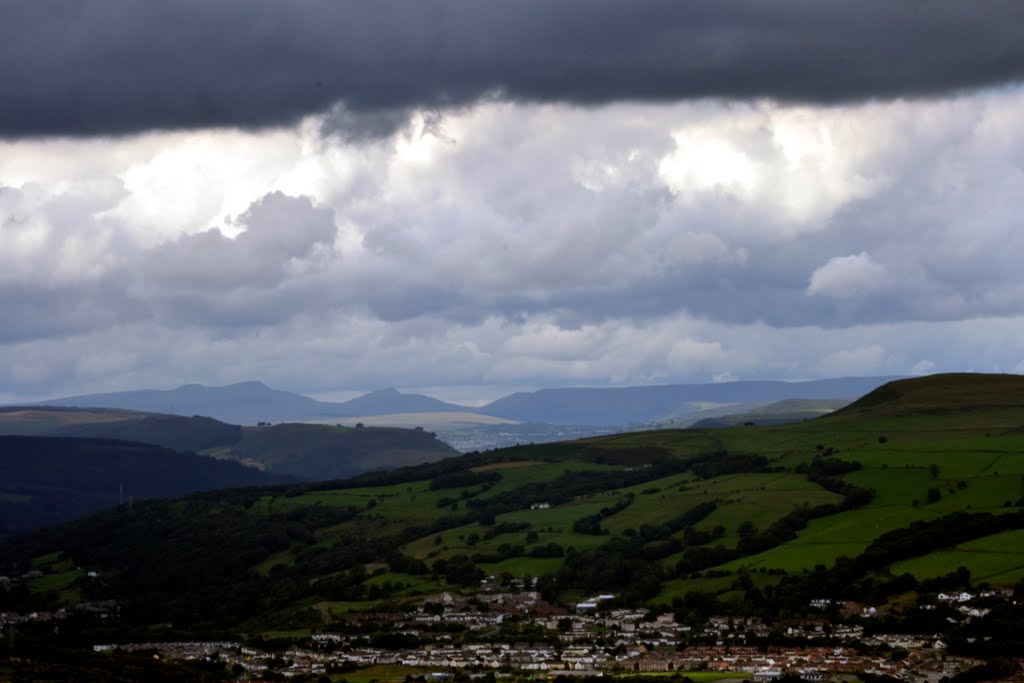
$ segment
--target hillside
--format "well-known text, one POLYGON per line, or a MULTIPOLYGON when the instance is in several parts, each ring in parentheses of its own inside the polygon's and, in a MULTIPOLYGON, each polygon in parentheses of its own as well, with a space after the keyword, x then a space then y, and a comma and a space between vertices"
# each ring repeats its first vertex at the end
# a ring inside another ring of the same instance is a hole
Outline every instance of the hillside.
POLYGON ((146 415, 140 418, 132 418, 123 420, 73 424, 66 425, 48 432, 52 436, 113 439, 153 444, 181 452, 196 452, 238 442, 243 435, 240 427, 201 416, 185 417, 170 415, 146 415))
POLYGON ((0 436, 0 537, 12 532, 60 523, 133 499, 178 497, 195 491, 265 485, 293 481, 290 477, 261 472, 233 462, 220 461, 143 444, 108 440, 37 437, 0 436))
POLYGON ((64 596, 33 592, 39 604, 88 596, 117 598, 124 606, 125 629, 172 622, 178 630, 202 627, 207 633, 262 632, 285 622, 295 629, 321 628, 353 610, 398 603, 442 591, 472 593, 484 575, 539 577, 538 588, 549 600, 570 604, 582 596, 612 592, 624 604, 662 606, 684 620, 712 614, 807 614, 811 599, 851 600, 880 605, 974 585, 1013 586, 1024 579, 1024 410, 1023 377, 938 376, 892 382, 854 405, 819 419, 781 426, 651 431, 477 453, 344 481, 193 496, 185 500, 139 504, 131 515, 118 509, 6 543, 0 550, 10 573, 35 565, 50 573, 40 579, 70 587, 64 596), (105 581, 97 586, 82 579, 86 570, 102 571, 105 581))
POLYGON ((433 433, 415 429, 352 429, 316 424, 287 424, 246 427, 224 423, 207 417, 141 413, 117 409, 83 409, 52 407, 0 408, 0 434, 76 437, 118 440, 150 444, 182 452, 195 452, 227 460, 241 461, 249 466, 302 479, 338 479, 367 471, 427 462, 454 455, 456 451, 436 438, 433 433))
POLYGON ((457 455, 456 451, 426 430, 379 427, 345 428, 314 424, 282 424, 271 426, 242 428, 241 439, 228 447, 212 453, 262 467, 268 470, 313 480, 336 479, 368 471, 431 462, 457 455))
POLYGON ((198 416, 190 417, 115 409, 94 408, 90 409, 51 407, 0 407, 0 435, 41 436, 58 436, 123 440, 152 444, 179 451, 195 451, 236 443, 241 437, 241 427, 198 416))
POLYGON ((878 416, 944 415, 978 413, 989 415, 1007 410, 1013 414, 1024 405, 1024 382, 1021 375, 1004 374, 950 373, 910 379, 886 384, 865 395, 838 413, 844 416, 878 416))
POLYGON ((124 410, 106 409, 87 409, 53 407, 13 406, 0 408, 0 434, 28 436, 33 435, 50 435, 64 428, 115 423, 140 420, 146 417, 147 413, 124 410))

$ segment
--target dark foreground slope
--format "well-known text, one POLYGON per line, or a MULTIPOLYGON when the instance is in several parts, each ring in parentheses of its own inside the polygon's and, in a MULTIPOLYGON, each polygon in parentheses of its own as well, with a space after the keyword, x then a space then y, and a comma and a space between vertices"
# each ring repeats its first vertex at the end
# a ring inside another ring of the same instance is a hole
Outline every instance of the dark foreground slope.
POLYGON ((31 583, 25 601, 40 606, 89 597, 117 599, 123 606, 123 627, 179 628, 165 635, 272 631, 281 628, 321 628, 355 608, 396 606, 428 593, 474 591, 484 575, 538 577, 538 589, 550 600, 569 604, 583 596, 612 592, 624 603, 663 606, 683 618, 729 613, 807 615, 811 599, 853 600, 877 606, 983 583, 1012 587, 1024 578, 1024 401, 1024 378, 938 376, 893 383, 864 402, 824 418, 784 426, 642 432, 556 444, 509 448, 335 482, 198 494, 180 501, 149 501, 130 510, 116 508, 60 528, 43 530, 0 546, 0 556, 12 576, 34 565, 49 573, 31 583), (43 585, 69 585, 64 594, 46 596, 43 585), (89 570, 101 573, 102 582, 85 578, 89 570))
POLYGON ((178 497, 195 491, 265 485, 292 481, 289 477, 262 472, 236 463, 182 453, 145 444, 109 440, 66 438, 0 436, 0 535, 63 522, 133 499, 178 497))

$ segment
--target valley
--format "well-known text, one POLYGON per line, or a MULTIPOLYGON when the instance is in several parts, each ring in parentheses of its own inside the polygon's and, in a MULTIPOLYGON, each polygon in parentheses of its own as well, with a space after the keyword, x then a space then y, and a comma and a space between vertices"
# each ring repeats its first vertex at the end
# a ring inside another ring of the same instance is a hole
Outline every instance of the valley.
POLYGON ((516 675, 564 669, 605 672, 718 668, 744 678, 779 666, 792 673, 877 675, 915 681, 950 676, 1019 652, 1024 568, 1024 377, 962 374, 895 381, 824 417, 784 425, 652 430, 482 451, 353 477, 194 494, 177 500, 146 500, 7 540, 0 548, 7 581, 0 608, 29 641, 47 640, 45 622, 22 618, 29 613, 60 615, 68 642, 107 644, 226 642, 225 659, 249 651, 305 663, 290 674, 353 680, 364 667, 397 667, 390 676, 471 669, 516 675), (117 605, 104 622, 84 615, 81 605, 117 605), (847 669, 814 648, 842 653, 847 669))

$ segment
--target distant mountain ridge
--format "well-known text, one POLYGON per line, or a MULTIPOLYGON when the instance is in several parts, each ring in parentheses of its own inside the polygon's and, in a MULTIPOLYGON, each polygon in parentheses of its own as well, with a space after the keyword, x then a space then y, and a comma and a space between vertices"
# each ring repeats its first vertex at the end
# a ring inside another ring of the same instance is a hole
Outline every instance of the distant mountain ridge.
POLYGON ((788 399, 855 399, 898 377, 850 377, 797 382, 777 381, 743 381, 705 384, 687 384, 606 388, 556 388, 510 394, 480 408, 473 408, 450 403, 423 394, 406 394, 392 388, 372 392, 345 402, 325 402, 290 392, 274 389, 256 380, 218 387, 189 384, 170 390, 144 390, 75 396, 44 401, 35 405, 106 408, 186 415, 201 415, 236 424, 250 425, 262 422, 299 421, 324 421, 373 415, 440 412, 474 413, 523 422, 563 425, 622 426, 647 424, 675 414, 697 411, 690 405, 699 402, 762 404, 788 399))
POLYGON ((560 424, 615 425, 637 425, 659 420, 694 402, 764 404, 789 399, 855 399, 898 377, 850 377, 798 382, 772 381, 744 381, 703 384, 692 384, 592 389, 545 389, 534 392, 512 394, 479 409, 486 414, 528 422, 547 422, 560 424))
POLYGON ((329 405, 305 396, 271 388, 258 381, 251 381, 218 387, 211 387, 198 384, 187 384, 171 390, 142 390, 71 396, 40 402, 35 405, 74 407, 108 408, 181 415, 201 415, 236 424, 253 424, 267 420, 279 421, 305 418, 310 415, 321 416, 329 405))
POLYGON ((106 408, 181 415, 200 415, 235 424, 252 425, 260 422, 307 421, 329 418, 359 417, 364 415, 421 412, 463 412, 469 409, 419 394, 403 394, 394 389, 376 391, 345 402, 325 402, 291 392, 271 388, 259 381, 249 381, 225 386, 213 387, 197 384, 188 384, 169 390, 141 390, 72 396, 39 402, 33 405, 68 407, 106 408))

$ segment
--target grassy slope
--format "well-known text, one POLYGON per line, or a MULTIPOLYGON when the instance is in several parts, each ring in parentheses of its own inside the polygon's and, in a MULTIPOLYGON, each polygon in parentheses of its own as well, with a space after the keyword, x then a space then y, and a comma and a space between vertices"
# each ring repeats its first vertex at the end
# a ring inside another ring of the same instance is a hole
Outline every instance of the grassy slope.
MULTIPOLYGON (((849 482, 875 489, 877 496, 868 507, 813 521, 795 540, 761 554, 728 563, 722 568, 782 568, 793 572, 817 564, 829 564, 840 556, 855 556, 883 532, 959 510, 1006 512, 1024 493, 1024 379, 1016 376, 941 375, 889 384, 834 415, 800 424, 754 431, 732 430, 722 436, 723 442, 734 448, 761 444, 761 451, 786 461, 804 458, 817 443, 837 449, 841 458, 861 462, 865 469, 845 476, 849 482), (938 489, 943 497, 936 503, 926 503, 929 489, 938 489)), ((1007 560, 1006 573, 996 576, 986 569, 984 558, 959 553, 958 560, 978 577, 991 576, 992 580, 1010 582, 1020 575, 1008 573, 1024 569, 1024 557, 1007 560)), ((923 557, 919 563, 900 563, 911 570, 943 565, 923 557)), ((934 570, 917 572, 922 577, 934 575, 934 570)), ((945 571, 958 565, 944 565, 945 571)))
MULTIPOLYGON (((1005 512, 1024 494, 1024 377, 955 375, 896 382, 827 417, 791 425, 710 430, 669 430, 626 434, 557 445, 513 448, 445 462, 447 466, 500 475, 501 480, 489 487, 478 484, 431 490, 430 479, 440 472, 435 465, 398 483, 369 486, 356 482, 320 490, 268 492, 244 508, 261 519, 282 519, 301 509, 358 507, 354 518, 317 529, 310 547, 299 544, 265 553, 250 565, 263 575, 295 564, 299 552, 337 547, 351 537, 390 538, 433 523, 446 526, 405 540, 401 549, 406 556, 431 562, 459 555, 494 555, 503 547, 523 547, 525 552, 480 565, 487 571, 531 575, 557 572, 564 559, 530 557, 529 548, 550 542, 584 551, 648 525, 658 525, 705 501, 718 501, 717 509, 694 527, 707 532, 721 525, 725 534, 711 543, 735 547, 740 524, 750 520, 761 530, 798 506, 835 502, 839 498, 793 470, 829 450, 840 459, 862 463, 863 469, 843 476, 846 481, 876 490, 876 496, 867 506, 814 520, 792 540, 764 552, 735 560, 713 569, 784 569, 793 573, 832 563, 838 556, 855 556, 882 533, 958 510, 1005 512), (621 485, 614 482, 651 458, 659 448, 681 463, 714 452, 762 454, 778 472, 736 473, 701 480, 692 470, 669 473, 638 484, 621 485), (610 485, 542 510, 529 510, 529 489, 573 472, 611 473, 610 485), (520 500, 516 508, 496 514, 494 526, 474 522, 445 523, 472 509, 471 503, 509 499, 520 500), (631 493, 632 504, 600 521, 608 536, 574 532, 573 522, 627 499, 631 493), (619 454, 616 464, 596 457, 594 453, 619 454), (530 525, 498 534, 502 523, 530 525), (929 489, 938 489, 941 499, 928 503, 929 489)), ((977 539, 896 564, 893 571, 910 571, 923 578, 964 565, 979 579, 1010 584, 1024 576, 1024 554, 999 551, 1022 538, 1017 530, 990 539, 977 539)), ((665 583, 657 602, 694 590, 727 590, 734 577, 678 575, 665 583)), ((391 572, 376 559, 365 568, 385 572, 370 579, 371 584, 401 583, 399 597, 443 587, 428 576, 391 572)), ((772 583, 772 574, 753 574, 758 585, 772 583)), ((670 556, 659 561, 671 573, 678 557, 670 556)))
MULTIPOLYGON (((787 426, 699 431, 665 431, 627 434, 588 441, 610 450, 650 446, 664 447, 683 458, 713 449, 761 453, 788 469, 813 459, 819 445, 836 450, 841 459, 861 462, 865 469, 844 476, 849 482, 876 490, 877 496, 868 506, 813 521, 794 540, 760 554, 726 563, 721 569, 783 569, 791 572, 830 564, 839 556, 855 556, 884 532, 961 509, 999 513, 1024 494, 1024 433, 1017 430, 1024 422, 1024 382, 1015 377, 942 376, 900 383, 898 396, 883 390, 882 394, 910 404, 881 402, 876 395, 825 418, 787 426), (937 503, 927 503, 928 490, 938 488, 943 496, 937 503)), ((732 548, 737 540, 736 527, 751 519, 762 529, 800 504, 818 505, 839 499, 795 473, 735 474, 701 482, 689 472, 584 498, 546 510, 525 510, 498 515, 497 522, 529 523, 531 527, 467 545, 472 533, 482 537, 487 529, 475 523, 425 536, 405 546, 410 555, 430 561, 461 554, 492 553, 502 544, 529 546, 527 534, 535 531, 539 543, 554 542, 581 550, 601 544, 608 538, 573 533, 572 522, 634 493, 634 503, 602 523, 614 535, 647 524, 658 524, 703 501, 718 500, 721 506, 696 528, 707 530, 722 524, 727 532, 718 542, 732 548)), ((464 490, 430 492, 423 481, 402 490, 394 488, 313 493, 304 500, 356 505, 378 500, 374 513, 387 528, 443 516, 436 503, 442 498, 458 498, 464 490)), ((955 553, 956 559, 980 578, 995 581, 1015 581, 1024 570, 1024 557, 1017 554, 1002 556, 994 572, 991 557, 968 550, 955 553)), ((570 460, 502 469, 503 481, 482 497, 593 464, 570 460)), ((487 570, 520 573, 550 573, 562 565, 559 559, 521 557, 483 565, 487 570)), ((937 562, 928 557, 899 564, 924 578, 949 565, 936 553, 937 562)), ((702 584, 682 577, 666 587, 665 598, 702 584)), ((673 566, 677 556, 664 559, 663 566, 673 566)))
POLYGON ((938 552, 894 564, 891 570, 895 573, 908 572, 922 578, 930 578, 948 573, 950 567, 966 566, 971 568, 973 577, 989 582, 1011 584, 1024 579, 1024 530, 1015 530, 992 535, 960 544, 951 549, 938 552))

